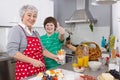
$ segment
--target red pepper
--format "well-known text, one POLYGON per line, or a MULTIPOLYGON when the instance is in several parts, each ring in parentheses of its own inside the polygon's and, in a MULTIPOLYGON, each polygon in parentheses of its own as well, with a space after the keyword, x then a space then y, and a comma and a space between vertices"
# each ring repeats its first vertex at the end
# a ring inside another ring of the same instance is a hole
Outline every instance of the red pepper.
POLYGON ((57 76, 53 76, 53 80, 58 80, 58 77, 57 76))

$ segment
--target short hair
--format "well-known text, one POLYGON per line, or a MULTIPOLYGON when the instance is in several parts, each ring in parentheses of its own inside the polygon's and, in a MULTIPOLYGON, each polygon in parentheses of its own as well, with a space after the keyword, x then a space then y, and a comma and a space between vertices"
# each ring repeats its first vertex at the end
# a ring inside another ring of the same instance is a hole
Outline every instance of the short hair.
POLYGON ((55 31, 57 27, 57 20, 53 17, 47 17, 44 21, 44 27, 45 29, 45 25, 48 23, 53 23, 55 27, 55 31))
POLYGON ((31 10, 36 11, 34 12, 38 13, 38 10, 35 6, 31 5, 24 5, 20 10, 20 17, 23 17, 26 11, 31 10))

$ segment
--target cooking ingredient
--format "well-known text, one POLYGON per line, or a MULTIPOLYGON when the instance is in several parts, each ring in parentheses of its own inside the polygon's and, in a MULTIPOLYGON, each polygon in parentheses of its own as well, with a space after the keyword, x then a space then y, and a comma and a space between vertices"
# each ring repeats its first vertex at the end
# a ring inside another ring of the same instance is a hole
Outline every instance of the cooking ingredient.
POLYGON ((110 70, 109 73, 117 79, 120 79, 120 75, 118 71, 114 70, 110 70))
POLYGON ((83 64, 84 58, 82 57, 78 58, 77 57, 78 65, 79 66, 83 66, 83 64))
POLYGON ((53 76, 53 80, 58 80, 58 77, 57 76, 53 76))
POLYGON ((90 22, 89 27, 92 32, 93 32, 93 24, 94 23, 90 22))
POLYGON ((112 49, 111 52, 111 58, 114 59, 116 58, 116 49, 112 49))
POLYGON ((83 64, 84 67, 88 67, 89 56, 85 55, 87 56, 83 56, 84 61, 83 64))
POLYGON ((99 76, 99 80, 114 80, 114 77, 109 73, 103 73, 99 76))
POLYGON ((110 40, 109 44, 110 42, 109 46, 110 44, 110 49, 111 51, 114 47, 115 41, 115 36, 111 36, 109 42, 110 40))
POLYGON ((116 53, 116 57, 120 57, 120 54, 118 53, 116 53))
POLYGON ((64 50, 62 49, 58 51, 58 55, 63 55, 64 54, 64 50))
MULTIPOLYGON (((79 76, 85 80, 94 80, 96 79, 92 76, 88 75, 83 75, 85 76, 79 76)), ((81 80, 81 79, 80 78, 80 80, 81 80)))
POLYGON ((105 40, 104 36, 102 36, 101 45, 101 47, 105 48, 106 42, 106 38, 105 40))
POLYGON ((72 63, 72 67, 78 67, 78 64, 76 63, 72 63))
POLYGON ((84 67, 88 67, 89 55, 89 49, 88 45, 86 45, 84 46, 84 50, 83 61, 83 65, 84 67))

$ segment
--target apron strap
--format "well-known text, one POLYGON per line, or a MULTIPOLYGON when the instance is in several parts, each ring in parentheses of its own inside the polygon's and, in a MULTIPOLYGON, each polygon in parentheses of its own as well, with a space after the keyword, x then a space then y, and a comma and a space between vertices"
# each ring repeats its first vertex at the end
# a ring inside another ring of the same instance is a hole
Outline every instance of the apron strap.
POLYGON ((21 27, 21 28, 25 34, 26 37, 27 35, 25 31, 21 25, 17 25, 20 27, 21 27))
MULTIPOLYGON (((27 35, 25 31, 21 25, 17 25, 20 26, 23 31, 25 34, 26 37, 27 35)), ((35 34, 36 38, 37 36, 37 35, 35 31, 32 32, 35 34)))

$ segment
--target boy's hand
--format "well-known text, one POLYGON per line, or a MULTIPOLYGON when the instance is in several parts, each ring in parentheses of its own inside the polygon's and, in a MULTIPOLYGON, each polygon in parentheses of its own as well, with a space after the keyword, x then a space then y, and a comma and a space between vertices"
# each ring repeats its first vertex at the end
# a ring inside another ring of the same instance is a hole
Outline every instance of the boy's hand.
POLYGON ((58 22, 57 25, 56 31, 57 31, 62 35, 66 34, 65 33, 65 29, 61 26, 60 26, 58 22))

